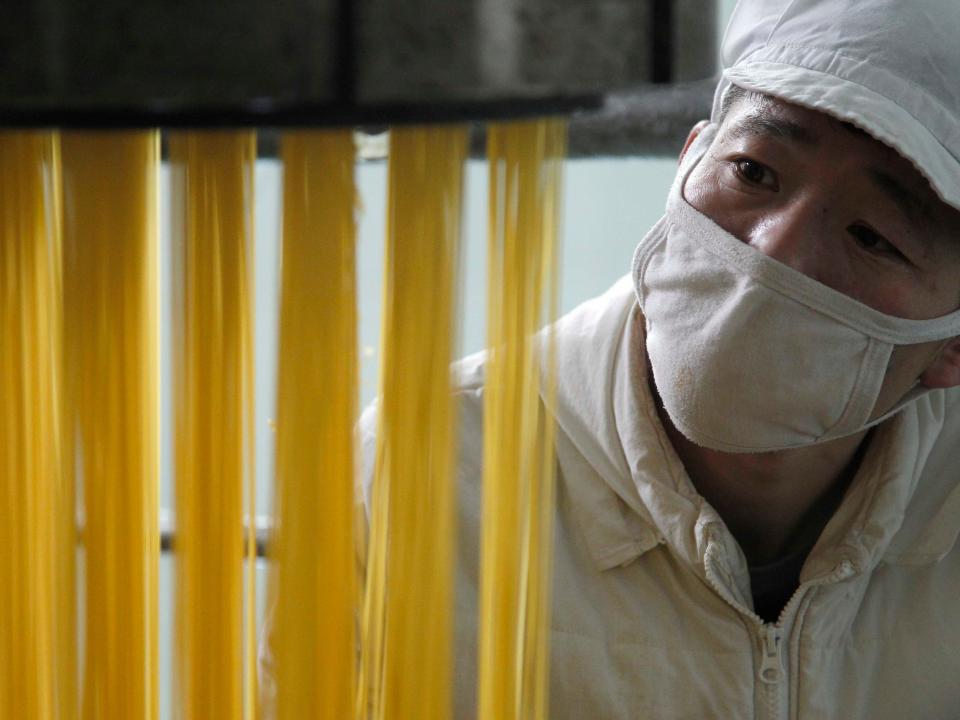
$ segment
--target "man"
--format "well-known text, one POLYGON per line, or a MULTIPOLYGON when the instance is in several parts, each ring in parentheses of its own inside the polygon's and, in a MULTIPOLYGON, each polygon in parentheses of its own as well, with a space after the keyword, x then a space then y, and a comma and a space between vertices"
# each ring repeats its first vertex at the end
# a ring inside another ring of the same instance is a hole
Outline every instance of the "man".
MULTIPOLYGON (((558 475, 550 718, 945 718, 960 715, 960 547, 960 279, 960 108, 959 4, 946 0, 904 3, 891 0, 740 1, 724 41, 725 71, 712 120, 691 131, 665 217, 639 245, 632 276, 559 321, 560 383, 556 406, 558 475)), ((483 356, 461 363, 460 530, 456 627, 456 718, 474 717, 482 443, 483 356)), ((375 422, 371 411, 364 418, 365 455, 372 458, 375 422)))
MULTIPOLYGON (((960 5, 953 0, 740 0, 724 41, 725 70, 711 120, 691 131, 665 216, 638 246, 632 275, 558 322, 560 380, 556 403, 558 470, 550 718, 943 718, 960 716, 960 416, 960 81, 960 5)), ((483 355, 460 363, 460 497, 456 624, 456 718, 474 717, 482 443, 483 355)), ((374 410, 361 421, 367 459, 374 450, 374 410)))

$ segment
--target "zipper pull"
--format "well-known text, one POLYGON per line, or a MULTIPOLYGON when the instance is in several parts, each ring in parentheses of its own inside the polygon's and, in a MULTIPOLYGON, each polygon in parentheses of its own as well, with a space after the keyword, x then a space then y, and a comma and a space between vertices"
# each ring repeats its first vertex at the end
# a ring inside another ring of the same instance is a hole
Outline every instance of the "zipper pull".
POLYGON ((782 638, 782 632, 778 627, 770 625, 764 625, 762 636, 763 657, 760 672, 761 680, 768 684, 775 684, 783 678, 783 669, 780 654, 780 646, 782 638))

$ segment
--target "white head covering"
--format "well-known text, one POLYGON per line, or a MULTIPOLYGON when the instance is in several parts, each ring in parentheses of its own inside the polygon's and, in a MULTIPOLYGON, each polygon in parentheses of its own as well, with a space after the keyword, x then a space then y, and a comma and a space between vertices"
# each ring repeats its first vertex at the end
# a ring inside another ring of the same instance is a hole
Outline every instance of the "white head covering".
POLYGON ((723 95, 732 83, 753 90, 764 92, 854 123, 913 162, 945 202, 960 210, 960 0, 740 0, 732 15, 722 46, 724 72, 714 100, 713 117, 717 121, 723 95))

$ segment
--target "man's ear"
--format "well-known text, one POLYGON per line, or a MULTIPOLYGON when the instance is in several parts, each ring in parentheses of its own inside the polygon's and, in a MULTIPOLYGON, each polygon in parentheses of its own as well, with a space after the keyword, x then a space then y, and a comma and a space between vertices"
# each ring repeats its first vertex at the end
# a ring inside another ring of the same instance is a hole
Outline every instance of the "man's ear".
POLYGON ((960 386, 960 335, 949 341, 942 350, 934 362, 920 377, 921 384, 929 388, 948 388, 960 386))
POLYGON ((685 143, 679 155, 678 162, 682 162, 689 148, 702 131, 711 122, 708 120, 701 120, 693 126, 689 133, 685 143))

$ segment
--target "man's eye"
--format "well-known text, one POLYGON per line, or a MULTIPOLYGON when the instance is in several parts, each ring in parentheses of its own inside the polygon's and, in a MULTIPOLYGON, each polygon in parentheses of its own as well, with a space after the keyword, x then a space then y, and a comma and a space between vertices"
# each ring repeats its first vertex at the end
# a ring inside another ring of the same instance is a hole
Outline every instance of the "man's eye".
POLYGON ((749 184, 767 187, 771 189, 777 189, 777 181, 772 171, 762 164, 750 159, 742 158, 734 161, 735 170, 738 176, 749 184))
POLYGON ((848 227, 847 230, 854 238, 859 246, 875 254, 885 255, 900 259, 906 260, 907 258, 891 243, 881 235, 865 225, 855 224, 848 227))

